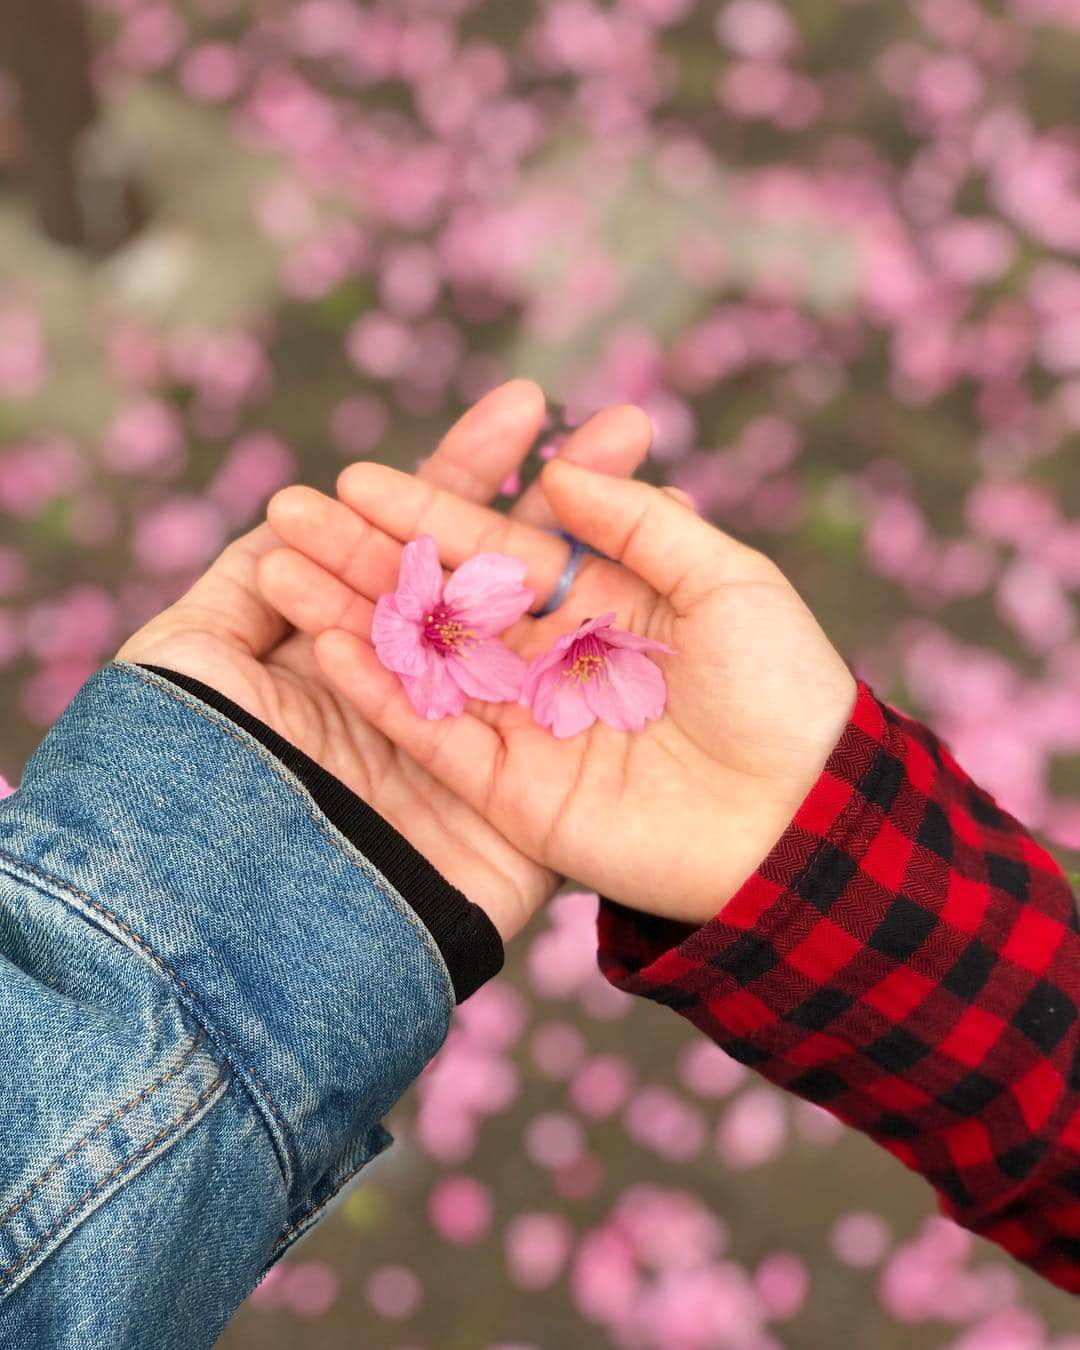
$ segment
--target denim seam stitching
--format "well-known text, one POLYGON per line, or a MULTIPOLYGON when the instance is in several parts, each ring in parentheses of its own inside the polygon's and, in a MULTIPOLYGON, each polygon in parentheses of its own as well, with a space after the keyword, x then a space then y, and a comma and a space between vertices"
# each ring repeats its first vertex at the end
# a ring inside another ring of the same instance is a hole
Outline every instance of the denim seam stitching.
POLYGON ((23 1194, 0 1218, 0 1225, 10 1220, 57 1171, 95 1138, 181 1073, 191 1061, 204 1041, 207 1033, 201 1028, 194 1041, 174 1066, 90 1131, 64 1154, 53 1162, 26 1190, 23 1194))
POLYGON ((271 1253, 272 1256, 278 1252, 291 1236, 310 1224, 308 1220, 314 1220, 329 1204, 348 1182, 355 1178, 373 1159, 367 1158, 345 1174, 322 1200, 308 1210, 297 1220, 281 1233, 275 1243, 271 1253))
MULTIPOLYGON (((266 1084, 258 1073, 237 1050, 233 1042, 219 1030, 203 1008, 200 1000, 189 984, 138 934, 121 918, 89 895, 72 884, 0 849, 0 857, 17 869, 30 873, 61 887, 85 902, 128 935, 183 992, 198 1011, 206 1026, 213 1029, 213 1039, 220 1041, 231 1059, 257 1083, 274 1118, 281 1128, 286 1159, 282 1168, 287 1191, 291 1190, 293 1181, 299 1171, 290 1132, 266 1084)), ((280 1157, 280 1150, 275 1140, 275 1153, 280 1157)))
POLYGON ((145 684, 155 687, 175 701, 188 708, 229 736, 270 768, 284 785, 298 798, 302 809, 320 833, 349 863, 372 881, 391 905, 418 933, 433 962, 452 1006, 457 1002, 445 961, 431 934, 415 914, 391 888, 384 877, 360 853, 355 858, 324 825, 307 790, 293 781, 287 770, 268 749, 244 737, 237 728, 221 715, 201 704, 186 692, 129 663, 112 661, 108 667, 133 675, 145 684))
POLYGON ((41 1235, 36 1241, 17 1261, 0 1272, 0 1288, 10 1282, 10 1278, 47 1243, 61 1231, 65 1224, 101 1190, 129 1170, 148 1153, 165 1141, 205 1105, 225 1082, 227 1075, 224 1069, 211 1085, 175 1120, 137 1150, 108 1174, 101 1178, 71 1205, 65 1211, 51 1228, 41 1235))

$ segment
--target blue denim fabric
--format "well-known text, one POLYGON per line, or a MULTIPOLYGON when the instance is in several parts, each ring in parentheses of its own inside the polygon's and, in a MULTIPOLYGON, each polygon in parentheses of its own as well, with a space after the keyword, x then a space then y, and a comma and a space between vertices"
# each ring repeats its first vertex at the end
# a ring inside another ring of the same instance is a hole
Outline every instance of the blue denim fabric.
POLYGON ((302 786, 264 747, 197 699, 142 669, 115 663, 90 680, 32 757, 18 791, 0 804, 0 1347, 38 1350, 189 1350, 212 1345, 235 1307, 341 1186, 391 1141, 380 1119, 444 1041, 454 1003, 452 984, 438 947, 405 901, 325 818, 302 786))

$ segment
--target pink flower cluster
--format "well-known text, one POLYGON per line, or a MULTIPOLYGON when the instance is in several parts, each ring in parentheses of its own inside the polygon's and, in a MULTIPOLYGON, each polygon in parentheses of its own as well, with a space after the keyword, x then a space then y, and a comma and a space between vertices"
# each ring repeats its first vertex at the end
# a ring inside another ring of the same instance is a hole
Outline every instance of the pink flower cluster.
POLYGON ((581 623, 575 632, 563 635, 528 666, 497 637, 525 614, 535 594, 524 586, 525 563, 497 553, 482 553, 467 560, 444 582, 435 539, 424 535, 404 546, 397 589, 379 598, 373 620, 372 643, 382 664, 398 675, 417 713, 432 720, 463 712, 468 697, 496 702, 519 700, 532 709, 535 721, 561 739, 571 737, 600 721, 619 730, 639 731, 662 715, 667 699, 662 671, 642 654, 650 650, 674 654, 674 649, 658 641, 614 628, 614 611, 581 623))

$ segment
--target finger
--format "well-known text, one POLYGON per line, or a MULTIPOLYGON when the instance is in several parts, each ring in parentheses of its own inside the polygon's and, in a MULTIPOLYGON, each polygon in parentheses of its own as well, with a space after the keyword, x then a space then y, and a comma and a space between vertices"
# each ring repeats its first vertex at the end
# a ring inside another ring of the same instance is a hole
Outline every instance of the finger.
POLYGON ((692 496, 684 490, 674 486, 668 485, 662 488, 662 491, 691 510, 697 513, 697 509, 696 504, 692 496))
POLYGON ((453 788, 456 794, 483 815, 503 742, 492 726, 467 713, 433 722, 417 715, 398 677, 382 666, 370 644, 352 633, 335 629, 322 633, 314 642, 315 658, 323 673, 364 718, 433 776, 453 788))
POLYGON ((687 506, 662 490, 640 482, 613 479, 555 459, 546 466, 540 481, 562 528, 621 563, 683 611, 737 573, 767 565, 763 556, 718 531, 687 506))
POLYGON ((172 611, 182 610, 192 619, 198 614, 259 658, 288 636, 289 623, 260 593, 256 580, 259 559, 281 544, 270 526, 263 524, 231 543, 210 567, 176 603, 172 611))
MULTIPOLYGON (((302 554, 360 594, 373 598, 395 588, 401 557, 401 543, 374 526, 346 504, 307 486, 295 485, 281 490, 272 497, 267 507, 268 520, 281 541, 302 554)), ((409 483, 419 481, 410 475, 400 475, 409 483)))
MULTIPOLYGON (((331 544, 319 539, 309 519, 305 526, 306 545, 293 534, 287 540, 372 599, 396 586, 401 544, 426 533, 435 538, 443 565, 451 570, 479 552, 498 552, 521 559, 527 566, 526 584, 536 592, 538 605, 553 589, 567 560, 567 545, 555 535, 489 509, 463 500, 414 477, 372 462, 348 467, 337 479, 341 501, 359 518, 359 532, 354 531, 348 544, 339 534, 331 544), (317 547, 338 549, 339 556, 334 563, 308 550, 317 547)), ((279 529, 278 516, 271 517, 279 529)))
POLYGON ((522 464, 541 431, 547 404, 542 389, 533 380, 517 379, 501 385, 482 398, 459 419, 443 438, 435 452, 417 470, 420 477, 467 500, 485 504, 494 499, 506 478, 522 464))
MULTIPOLYGON (((573 432, 560 447, 557 457, 618 478, 631 477, 646 456, 652 442, 652 424, 646 413, 632 404, 603 409, 591 417, 573 432)), ((554 528, 557 523, 539 482, 533 482, 516 504, 511 514, 518 520, 546 529, 554 528)))
POLYGON ((311 559, 291 548, 277 548, 263 557, 258 566, 257 578, 260 594, 299 632, 314 636, 330 628, 340 628, 365 637, 370 634, 374 607, 372 603, 311 559))

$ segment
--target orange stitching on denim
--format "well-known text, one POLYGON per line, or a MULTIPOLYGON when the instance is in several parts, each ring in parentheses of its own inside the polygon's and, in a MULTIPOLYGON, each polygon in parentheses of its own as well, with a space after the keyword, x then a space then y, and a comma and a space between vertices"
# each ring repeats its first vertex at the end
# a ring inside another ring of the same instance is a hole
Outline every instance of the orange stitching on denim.
MULTIPOLYGON (((201 1002, 191 987, 154 950, 147 941, 140 936, 122 919, 83 891, 66 881, 0 849, 0 859, 6 860, 18 869, 32 874, 62 888, 88 904, 95 910, 126 933, 150 958, 158 968, 169 976, 197 1007, 201 1008, 201 1002)), ((236 1061, 258 1084, 274 1118, 282 1129, 285 1145, 288 1168, 294 1178, 299 1172, 288 1129, 266 1085, 258 1073, 236 1051, 235 1045, 217 1029, 215 1034, 233 1054, 236 1061)))
POLYGON ((179 1117, 108 1174, 101 1178, 65 1211, 51 1229, 40 1236, 37 1240, 17 1261, 0 1272, 0 1287, 9 1282, 11 1277, 32 1257, 63 1228, 64 1224, 71 1218, 100 1191, 174 1133, 206 1104, 225 1080, 227 1074, 223 1071, 211 1086, 179 1117))
POLYGON ((0 1218, 0 1223, 4 1223, 14 1216, 33 1195, 44 1184, 79 1151, 123 1116, 139 1105, 184 1070, 193 1058, 205 1038, 205 1031, 200 1029, 195 1041, 173 1067, 99 1124, 52 1164, 32 1183, 23 1194, 0 1218))
POLYGON ((211 715, 211 710, 204 705, 200 706, 192 695, 133 665, 114 661, 108 667, 134 675, 144 683, 158 689, 218 728, 266 764, 299 801, 304 812, 327 841, 351 864, 371 879, 397 912, 415 929, 429 951, 452 1005, 456 1003, 456 996, 441 952, 430 933, 415 914, 389 886, 384 877, 361 854, 358 862, 325 827, 312 807, 310 794, 291 780, 284 767, 268 749, 252 738, 248 741, 220 714, 211 715))
POLYGON ((309 1209, 304 1215, 281 1234, 275 1243, 271 1254, 276 1253, 286 1243, 290 1236, 306 1225, 312 1219, 323 1211, 346 1184, 357 1176, 369 1163, 372 1159, 368 1158, 346 1174, 326 1197, 318 1204, 309 1209))

